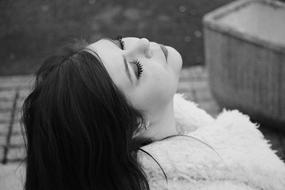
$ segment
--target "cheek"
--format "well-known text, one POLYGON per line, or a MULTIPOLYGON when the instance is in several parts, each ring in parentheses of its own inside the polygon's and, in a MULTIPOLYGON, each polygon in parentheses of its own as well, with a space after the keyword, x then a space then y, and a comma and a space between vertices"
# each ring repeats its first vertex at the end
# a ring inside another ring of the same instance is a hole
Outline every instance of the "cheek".
POLYGON ((146 79, 142 85, 136 93, 136 97, 134 100, 135 103, 137 108, 144 110, 158 110, 165 106, 172 100, 175 93, 177 89, 177 83, 172 74, 167 72, 162 72, 151 75, 147 81, 146 79))

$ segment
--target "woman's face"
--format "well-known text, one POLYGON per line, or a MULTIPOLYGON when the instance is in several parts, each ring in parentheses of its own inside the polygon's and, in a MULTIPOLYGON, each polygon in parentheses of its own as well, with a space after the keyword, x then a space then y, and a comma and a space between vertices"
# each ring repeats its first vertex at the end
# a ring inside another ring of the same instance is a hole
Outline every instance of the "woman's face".
POLYGON ((153 113, 157 111, 161 111, 165 106, 169 104, 177 90, 180 72, 182 67, 182 59, 180 54, 173 48, 169 46, 165 46, 168 52, 168 57, 164 54, 160 45, 160 44, 154 42, 150 42, 145 38, 126 37, 121 39, 124 43, 122 48, 119 40, 102 39, 88 46, 88 48, 97 53, 113 81, 133 105, 137 109, 150 113, 153 113), (139 69, 141 66, 142 70, 139 69))

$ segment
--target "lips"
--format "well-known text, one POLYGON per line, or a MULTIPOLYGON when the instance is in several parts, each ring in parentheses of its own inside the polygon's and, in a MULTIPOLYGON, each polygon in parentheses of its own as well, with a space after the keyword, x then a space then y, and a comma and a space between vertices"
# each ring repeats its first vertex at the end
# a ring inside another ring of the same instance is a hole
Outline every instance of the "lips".
POLYGON ((164 45, 160 44, 161 49, 165 56, 166 60, 167 60, 168 55, 168 51, 166 47, 164 45))

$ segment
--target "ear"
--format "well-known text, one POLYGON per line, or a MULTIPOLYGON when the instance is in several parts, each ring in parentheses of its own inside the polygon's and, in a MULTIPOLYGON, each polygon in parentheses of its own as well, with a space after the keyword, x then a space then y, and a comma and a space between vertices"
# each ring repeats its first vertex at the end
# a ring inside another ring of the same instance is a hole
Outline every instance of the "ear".
POLYGON ((150 122, 146 119, 143 120, 145 121, 138 121, 139 125, 137 129, 135 131, 133 135, 133 138, 140 136, 142 133, 149 129, 150 125, 150 122))

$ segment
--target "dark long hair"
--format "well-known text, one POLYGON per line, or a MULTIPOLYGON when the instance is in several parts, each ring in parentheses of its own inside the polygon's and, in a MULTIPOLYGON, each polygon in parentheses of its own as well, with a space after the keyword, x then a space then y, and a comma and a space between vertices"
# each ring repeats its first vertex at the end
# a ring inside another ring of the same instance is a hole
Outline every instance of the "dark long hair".
POLYGON ((24 101, 22 120, 25 129, 27 154, 26 163, 26 173, 25 190, 109 190, 150 190, 146 176, 137 160, 137 152, 140 146, 149 142, 141 139, 137 140, 132 138, 134 131, 145 122, 141 111, 134 108, 112 81, 101 61, 91 54, 85 51, 79 50, 88 44, 83 44, 75 49, 71 48, 63 53, 49 57, 36 72, 35 84, 32 91, 24 101))

